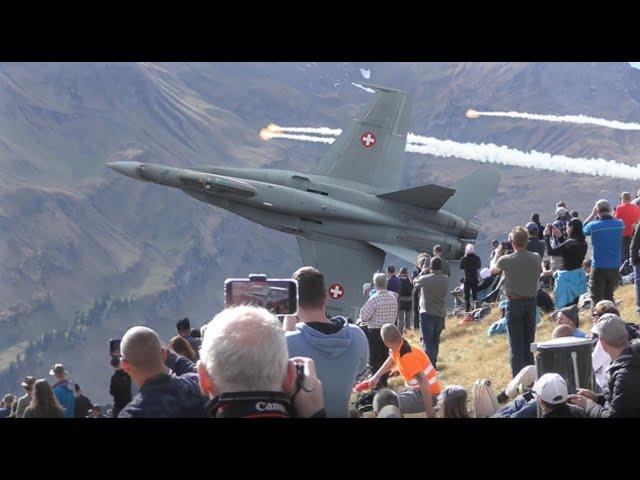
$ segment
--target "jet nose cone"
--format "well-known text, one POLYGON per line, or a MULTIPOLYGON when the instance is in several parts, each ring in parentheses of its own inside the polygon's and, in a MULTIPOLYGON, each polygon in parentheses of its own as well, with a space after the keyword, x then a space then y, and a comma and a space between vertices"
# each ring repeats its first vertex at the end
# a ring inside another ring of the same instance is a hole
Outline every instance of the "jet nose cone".
POLYGON ((112 162, 105 164, 110 168, 117 172, 130 177, 138 179, 139 178, 137 173, 139 169, 142 164, 138 162, 124 161, 118 161, 116 162, 112 162))

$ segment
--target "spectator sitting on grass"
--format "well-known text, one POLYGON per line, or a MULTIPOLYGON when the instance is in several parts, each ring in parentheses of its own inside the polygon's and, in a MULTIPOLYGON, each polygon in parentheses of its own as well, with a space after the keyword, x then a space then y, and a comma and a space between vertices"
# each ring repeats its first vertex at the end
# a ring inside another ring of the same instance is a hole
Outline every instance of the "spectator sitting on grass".
POLYGON ((586 338, 586 334, 578 328, 579 324, 579 314, 578 309, 576 305, 572 305, 555 311, 550 317, 556 322, 556 326, 565 325, 569 325, 573 330, 572 336, 579 338, 586 338))
POLYGON ((381 410, 385 407, 390 405, 395 407, 399 409, 400 405, 399 400, 397 393, 390 389, 386 388, 381 388, 375 395, 373 399, 372 405, 375 416, 378 416, 381 410))
POLYGON ((579 388, 576 395, 572 395, 568 398, 575 405, 585 408, 588 418, 640 418, 640 403, 638 399, 640 395, 640 342, 636 341, 630 343, 625 324, 619 316, 612 314, 604 314, 592 329, 593 334, 597 334, 602 347, 611 357, 612 362, 607 371, 608 377, 603 393, 598 395, 591 391, 579 388))
POLYGON ((470 417, 467 407, 467 400, 468 396, 465 388, 457 385, 451 385, 446 387, 440 395, 442 408, 442 418, 470 418, 470 417))
POLYGON ((405 381, 406 390, 398 392, 400 409, 403 414, 425 412, 428 418, 435 417, 435 405, 437 401, 437 396, 441 391, 440 382, 428 356, 421 350, 404 339, 395 325, 386 323, 381 330, 380 334, 385 345, 389 350, 390 354, 387 359, 375 374, 366 380, 371 388, 375 388, 379 380, 396 366, 405 381))
POLYGON ((554 373, 546 373, 537 380, 533 387, 533 391, 542 411, 542 418, 583 418, 586 416, 583 409, 567 403, 568 395, 568 390, 566 382, 561 375, 554 373))

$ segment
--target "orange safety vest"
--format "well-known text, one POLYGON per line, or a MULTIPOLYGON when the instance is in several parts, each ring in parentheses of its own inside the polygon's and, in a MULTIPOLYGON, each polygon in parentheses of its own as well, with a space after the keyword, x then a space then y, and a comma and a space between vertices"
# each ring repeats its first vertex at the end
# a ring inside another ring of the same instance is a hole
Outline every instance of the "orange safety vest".
POLYGON ((417 380, 414 378, 419 372, 423 373, 429 384, 432 395, 438 395, 441 391, 441 386, 437 377, 437 373, 430 360, 427 354, 420 349, 410 345, 405 339, 400 349, 396 352, 390 352, 396 366, 405 379, 405 385, 414 390, 419 388, 417 380))

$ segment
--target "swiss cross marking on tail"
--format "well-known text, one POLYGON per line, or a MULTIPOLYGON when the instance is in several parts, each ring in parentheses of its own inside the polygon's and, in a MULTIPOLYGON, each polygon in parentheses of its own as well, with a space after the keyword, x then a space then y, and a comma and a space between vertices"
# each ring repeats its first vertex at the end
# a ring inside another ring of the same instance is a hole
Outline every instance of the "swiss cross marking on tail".
POLYGON ((369 148, 373 147, 376 143, 376 139, 375 135, 371 132, 366 132, 361 136, 361 140, 360 138, 362 144, 365 148, 369 148))
POLYGON ((344 295, 345 291, 343 287, 339 284, 335 283, 329 286, 329 293, 330 297, 336 300, 337 300, 341 299, 344 295))

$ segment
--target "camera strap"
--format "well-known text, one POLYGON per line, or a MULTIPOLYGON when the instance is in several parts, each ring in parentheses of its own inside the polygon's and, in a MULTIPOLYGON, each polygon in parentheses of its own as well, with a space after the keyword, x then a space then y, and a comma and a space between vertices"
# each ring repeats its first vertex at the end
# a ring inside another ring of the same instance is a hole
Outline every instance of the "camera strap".
POLYGON ((287 395, 281 392, 255 391, 257 392, 239 392, 225 393, 213 399, 206 405, 206 409, 210 417, 221 418, 266 418, 270 417, 279 418, 287 418, 293 416, 291 402, 287 395))

